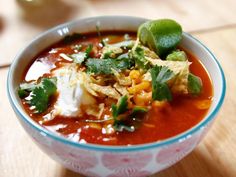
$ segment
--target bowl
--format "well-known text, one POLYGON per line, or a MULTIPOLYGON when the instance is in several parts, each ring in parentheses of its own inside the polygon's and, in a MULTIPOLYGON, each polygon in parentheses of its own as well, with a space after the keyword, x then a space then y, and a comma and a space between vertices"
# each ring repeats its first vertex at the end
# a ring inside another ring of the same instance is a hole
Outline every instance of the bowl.
POLYGON ((81 174, 94 177, 135 176, 147 176, 160 171, 174 164, 179 161, 193 150, 203 138, 211 126, 224 100, 226 85, 223 70, 215 57, 207 47, 189 34, 183 32, 183 39, 180 45, 187 50, 194 54, 203 64, 209 73, 213 84, 214 95, 212 104, 207 114, 202 121, 190 129, 176 136, 160 141, 146 144, 129 146, 107 146, 91 144, 82 144, 71 141, 44 128, 35 122, 28 116, 23 107, 17 93, 17 89, 20 82, 22 74, 35 56, 44 49, 58 41, 67 35, 76 32, 84 33, 85 32, 91 32, 96 30, 96 25, 100 25, 100 30, 122 30, 137 31, 138 26, 148 20, 142 18, 123 16, 103 16, 81 19, 63 24, 47 31, 32 40, 16 57, 9 70, 7 84, 8 96, 12 107, 19 121, 27 133, 33 140, 46 154, 60 163, 65 167, 81 174))

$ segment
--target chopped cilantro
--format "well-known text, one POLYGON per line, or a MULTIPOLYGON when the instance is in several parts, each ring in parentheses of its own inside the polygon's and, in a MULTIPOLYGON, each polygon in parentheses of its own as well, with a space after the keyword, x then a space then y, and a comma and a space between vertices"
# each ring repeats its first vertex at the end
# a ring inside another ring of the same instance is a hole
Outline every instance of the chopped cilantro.
POLYGON ((85 59, 88 59, 91 52, 92 52, 93 46, 92 44, 89 44, 85 51, 86 57, 85 55, 85 59))
POLYGON ((113 126, 115 130, 120 132, 124 130, 126 130, 130 132, 133 132, 134 131, 134 127, 133 126, 129 126, 125 124, 125 123, 122 119, 118 119, 118 116, 126 112, 127 110, 128 112, 128 102, 127 104, 128 97, 126 96, 122 96, 124 97, 121 97, 117 105, 112 104, 112 113, 114 121, 114 122, 113 126))
POLYGON ((128 102, 127 104, 128 97, 126 96, 122 96, 124 97, 121 97, 117 105, 112 104, 112 113, 114 121, 114 122, 113 126, 115 130, 121 132, 124 130, 131 132, 133 132, 138 126, 136 125, 140 124, 141 118, 146 114, 147 110, 146 108, 138 107, 134 107, 132 111, 130 112, 128 109, 128 102), (126 113, 128 114, 125 114, 126 113))
POLYGON ((149 63, 146 59, 144 55, 144 51, 141 47, 137 46, 136 48, 130 51, 129 56, 131 58, 135 60, 135 64, 137 68, 138 67, 146 70, 150 68, 150 64, 149 63))
POLYGON ((44 112, 47 108, 48 107, 49 99, 53 94, 55 94, 57 88, 56 87, 56 78, 43 78, 39 84, 27 84, 25 83, 20 85, 18 92, 20 98, 24 98, 29 95, 30 96, 26 98, 27 103, 31 106, 32 106, 35 111, 35 113, 40 113, 44 112))
POLYGON ((173 71, 172 71, 165 66, 158 66, 156 65, 150 70, 152 79, 152 99, 155 100, 160 100, 158 101, 167 100, 171 100, 172 98, 171 92, 167 84, 167 82, 173 78, 174 76, 174 75, 173 71))
POLYGON ((128 109, 127 106, 128 108, 128 102, 127 104, 128 97, 126 96, 122 96, 124 97, 121 97, 117 105, 114 105, 113 103, 112 108, 112 114, 115 119, 119 116, 118 115, 125 113, 128 109))
POLYGON ((194 75, 195 74, 190 73, 188 76, 188 90, 191 94, 196 95, 200 94, 200 93, 202 89, 202 81, 199 77, 194 75))
POLYGON ((88 59, 93 47, 92 43, 91 45, 90 43, 87 48, 86 47, 85 52, 74 53, 74 54, 67 56, 71 58, 72 58, 73 62, 78 64, 82 64, 86 59, 88 59))
POLYGON ((87 60, 85 64, 87 67, 87 72, 97 74, 111 74, 113 73, 112 69, 119 71, 121 71, 132 67, 132 61, 126 58, 120 59, 109 59, 111 58, 105 59, 95 59, 91 58, 87 60))

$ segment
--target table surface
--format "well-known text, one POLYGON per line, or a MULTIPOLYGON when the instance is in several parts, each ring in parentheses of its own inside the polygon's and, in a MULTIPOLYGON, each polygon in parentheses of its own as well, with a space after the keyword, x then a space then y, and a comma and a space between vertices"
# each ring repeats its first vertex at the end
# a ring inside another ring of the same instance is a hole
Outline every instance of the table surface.
POLYGON ((235 151, 236 147, 236 96, 235 92, 236 88, 236 83, 234 79, 236 76, 236 64, 235 60, 236 48, 236 0, 230 0, 219 1, 213 0, 200 0, 196 1, 192 0, 167 0, 163 1, 159 0, 128 0, 67 0, 43 0, 44 4, 34 6, 25 4, 19 0, 8 1, 0 0, 0 89, 0 145, 0 177, 21 177, 30 176, 39 177, 43 176, 52 177, 80 177, 82 176, 64 168, 59 164, 52 160, 37 148, 19 124, 9 104, 6 93, 6 79, 9 65, 18 51, 35 36, 41 32, 51 27, 66 21, 85 17, 101 15, 124 15, 139 16, 147 18, 172 18, 181 23, 185 31, 189 32, 199 39, 210 48, 217 57, 225 72, 227 83, 227 91, 225 101, 221 110, 211 130, 204 139, 192 153, 175 165, 153 176, 154 177, 236 177, 236 155, 235 151))

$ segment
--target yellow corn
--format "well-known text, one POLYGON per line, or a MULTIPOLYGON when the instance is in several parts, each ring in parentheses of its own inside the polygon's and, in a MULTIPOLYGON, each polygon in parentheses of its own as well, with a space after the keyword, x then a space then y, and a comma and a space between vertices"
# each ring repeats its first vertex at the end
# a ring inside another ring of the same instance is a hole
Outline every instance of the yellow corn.
POLYGON ((149 83, 151 82, 145 81, 144 81, 139 84, 133 86, 129 88, 128 89, 129 93, 132 94, 138 93, 149 88, 151 84, 149 83))
POLYGON ((135 79, 139 78, 141 74, 140 73, 138 70, 132 70, 129 74, 129 75, 131 79, 135 79))
POLYGON ((152 97, 152 93, 150 92, 146 93, 148 92, 143 92, 139 94, 135 94, 133 98, 136 105, 141 106, 143 106, 148 105, 151 100, 152 97))

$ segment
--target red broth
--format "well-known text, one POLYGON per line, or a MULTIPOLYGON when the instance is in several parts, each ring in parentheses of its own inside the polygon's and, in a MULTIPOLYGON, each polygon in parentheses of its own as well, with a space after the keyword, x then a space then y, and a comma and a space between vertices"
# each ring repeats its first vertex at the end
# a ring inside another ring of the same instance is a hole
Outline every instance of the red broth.
MULTIPOLYGON (((173 100, 162 109, 156 109, 154 108, 149 111, 145 117, 141 126, 133 132, 129 132, 125 131, 121 132, 116 132, 112 134, 104 134, 102 129, 99 128, 100 124, 93 125, 95 124, 87 123, 80 119, 57 116, 52 120, 46 122, 42 122, 42 116, 49 112, 42 114, 32 114, 27 104, 23 101, 22 101, 26 111, 28 112, 31 118, 46 128, 73 141, 77 141, 83 143, 88 143, 108 145, 131 145, 148 143, 163 140, 181 133, 191 128, 201 121, 207 113, 210 104, 213 96, 213 92, 211 80, 206 70, 200 61, 193 55, 187 51, 186 52, 190 62, 193 62, 190 66, 190 71, 201 78, 203 83, 203 90, 199 96, 180 96, 174 95, 173 100)), ((51 69, 59 67, 62 62, 68 62, 59 56, 60 53, 71 54, 76 50, 70 46, 76 44, 88 44, 92 43, 94 46, 93 57, 99 57, 99 52, 102 48, 98 45, 102 38, 109 38, 109 43, 119 42, 124 40, 124 34, 129 34, 130 38, 136 39, 136 33, 130 32, 122 32, 104 32, 101 37, 94 33, 86 34, 84 38, 75 41, 69 44, 64 44, 63 42, 59 42, 43 51, 35 58, 27 69, 23 78, 24 81, 37 80, 39 76, 46 75, 51 69)), ((108 108, 105 112, 108 115, 112 114, 108 108)), ((55 101, 56 97, 50 101, 52 106, 55 101)))

